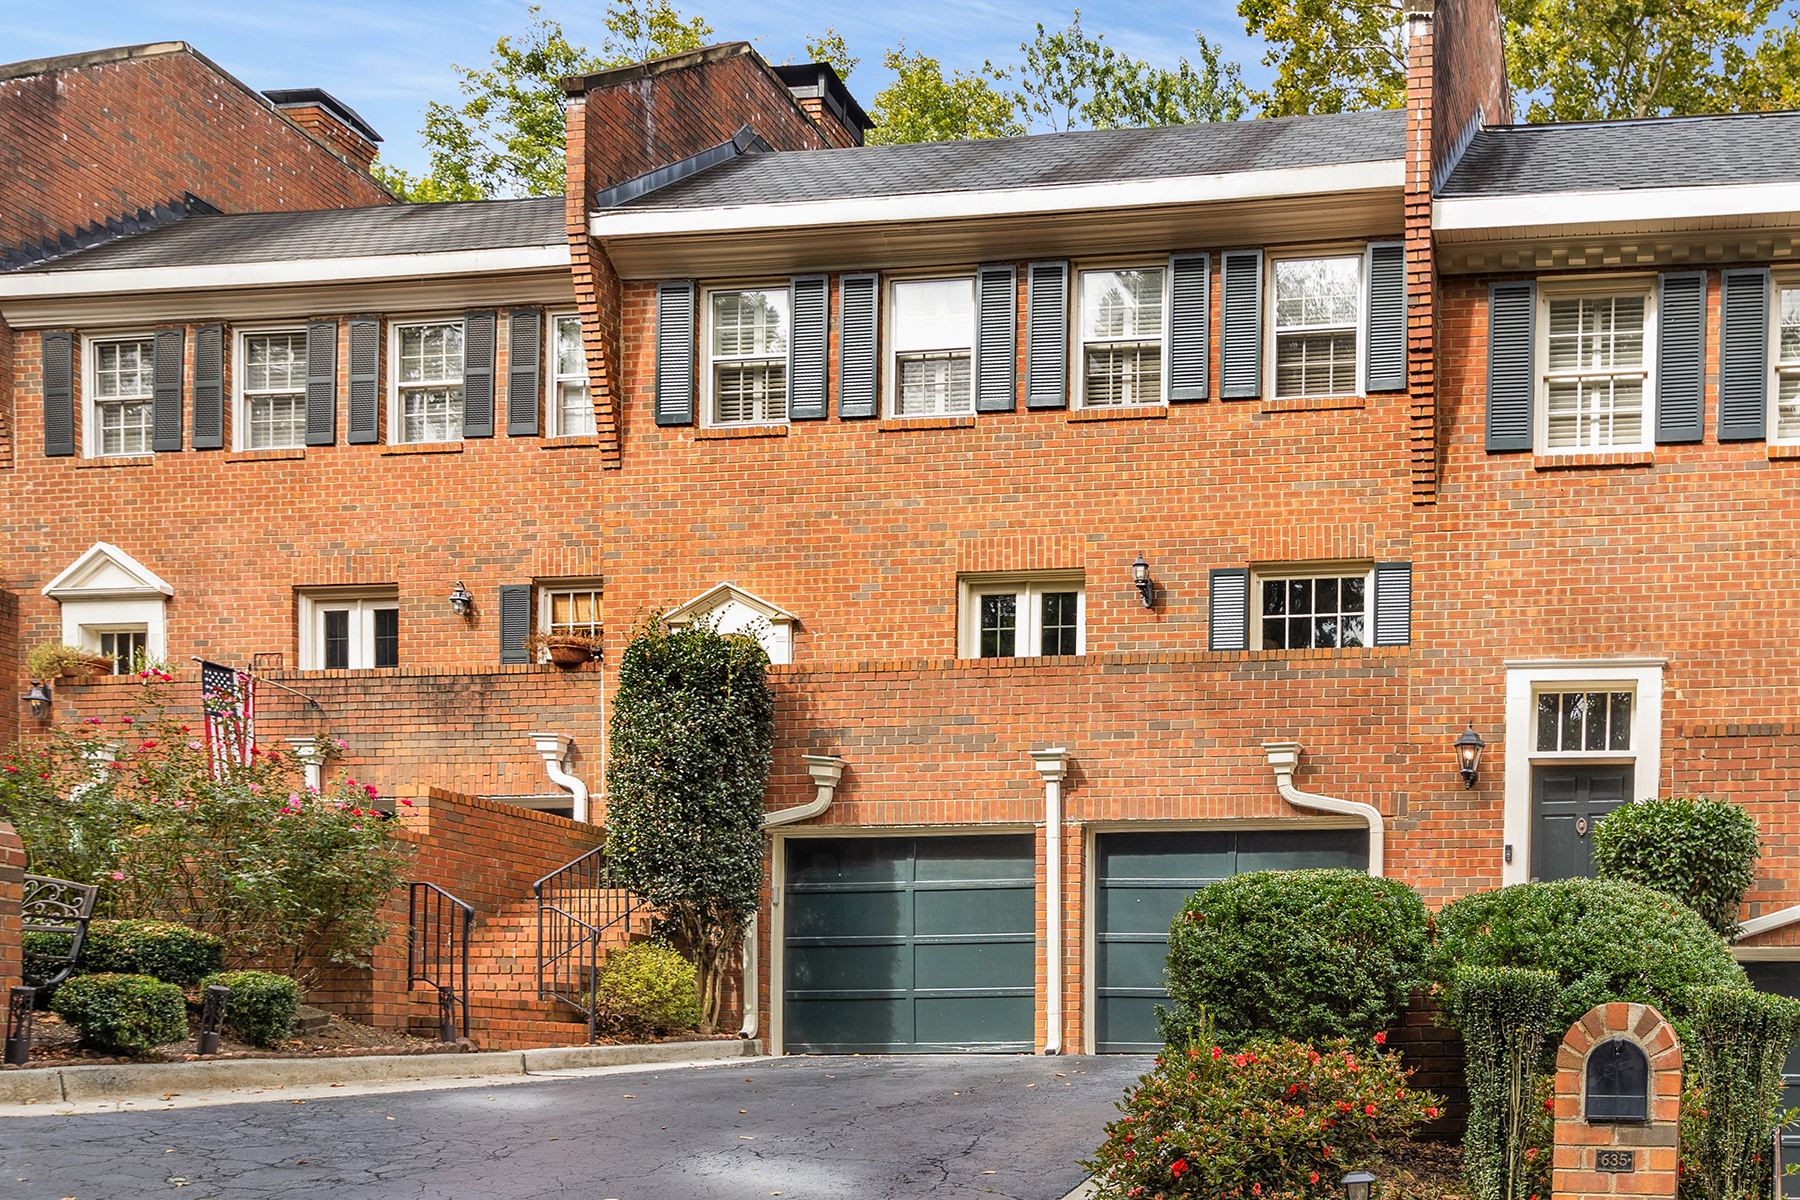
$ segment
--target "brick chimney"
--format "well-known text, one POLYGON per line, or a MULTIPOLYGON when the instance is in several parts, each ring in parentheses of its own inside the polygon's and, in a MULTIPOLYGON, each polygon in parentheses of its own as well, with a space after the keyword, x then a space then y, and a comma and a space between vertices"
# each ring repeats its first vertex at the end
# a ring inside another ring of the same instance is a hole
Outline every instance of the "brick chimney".
POLYGON ((359 114, 321 88, 266 90, 263 95, 320 142, 337 151, 365 170, 373 163, 381 137, 359 114))
POLYGON ((826 134, 835 148, 863 145, 866 131, 875 127, 829 63, 775 66, 771 69, 787 86, 795 98, 826 134))

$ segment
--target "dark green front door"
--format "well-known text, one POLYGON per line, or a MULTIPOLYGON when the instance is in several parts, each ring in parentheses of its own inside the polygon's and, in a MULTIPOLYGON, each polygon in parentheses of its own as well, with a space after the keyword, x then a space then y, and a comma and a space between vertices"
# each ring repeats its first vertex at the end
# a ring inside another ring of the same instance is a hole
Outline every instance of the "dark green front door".
POLYGON ((1032 1049, 1036 1000, 1036 870, 1034 837, 1028 834, 902 838, 791 839, 787 842, 784 908, 784 1041, 788 1051, 819 1053, 1026 1051, 1032 1049))
POLYGON ((1594 876, 1591 856, 1593 826, 1602 817, 1630 800, 1634 769, 1629 766, 1570 766, 1533 767, 1533 821, 1531 855, 1531 877, 1543 881, 1594 876))
MULTIPOLYGON (((1743 964, 1753 986, 1757 989, 1800 999, 1800 961, 1748 962, 1743 964)), ((1781 1106, 1785 1109, 1800 1108, 1800 1041, 1796 1041, 1783 1066, 1784 1088, 1781 1106)), ((1783 1132, 1782 1164, 1800 1163, 1800 1124, 1788 1126, 1783 1132)), ((1783 1177, 1781 1196, 1786 1197, 1800 1197, 1800 1173, 1783 1177)))
POLYGON ((1095 1045, 1099 1053, 1155 1052, 1161 1048, 1154 1008, 1167 1002, 1164 962, 1170 925, 1187 896, 1203 885, 1238 873, 1266 870, 1335 867, 1367 870, 1367 833, 1356 829, 1315 831, 1133 832, 1100 834, 1096 839, 1095 925, 1095 1045))

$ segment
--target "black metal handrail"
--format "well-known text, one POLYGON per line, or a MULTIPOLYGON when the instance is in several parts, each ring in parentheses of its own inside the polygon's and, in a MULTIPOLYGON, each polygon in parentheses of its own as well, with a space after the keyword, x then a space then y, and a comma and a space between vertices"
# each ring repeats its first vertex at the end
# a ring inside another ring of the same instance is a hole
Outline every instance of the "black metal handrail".
POLYGON ((98 887, 54 877, 25 874, 21 906, 22 932, 60 934, 69 937, 68 945, 51 952, 33 949, 31 940, 27 939, 23 954, 23 975, 26 983, 40 988, 50 988, 66 980, 76 966, 96 901, 98 887))
POLYGON ((456 1040, 457 1012, 463 1037, 469 1037, 469 946, 474 914, 473 908, 435 884, 414 881, 409 888, 409 991, 415 983, 429 983, 437 989, 440 1006, 440 1038, 447 1043, 456 1040))
POLYGON ((574 1007, 587 1018, 589 1043, 594 1041, 598 1016, 596 989, 601 950, 610 932, 622 924, 628 933, 630 918, 642 907, 631 893, 611 882, 603 848, 596 848, 536 881, 532 889, 538 905, 538 990, 540 999, 554 999, 574 1007))

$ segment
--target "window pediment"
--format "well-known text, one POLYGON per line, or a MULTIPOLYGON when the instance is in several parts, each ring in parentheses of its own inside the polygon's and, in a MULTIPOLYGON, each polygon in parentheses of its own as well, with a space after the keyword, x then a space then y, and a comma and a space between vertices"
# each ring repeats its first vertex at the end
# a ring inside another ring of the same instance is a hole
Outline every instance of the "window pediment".
POLYGON ((106 542, 98 542, 42 589, 42 594, 60 602, 90 600, 139 599, 161 599, 173 596, 173 587, 126 552, 106 542))

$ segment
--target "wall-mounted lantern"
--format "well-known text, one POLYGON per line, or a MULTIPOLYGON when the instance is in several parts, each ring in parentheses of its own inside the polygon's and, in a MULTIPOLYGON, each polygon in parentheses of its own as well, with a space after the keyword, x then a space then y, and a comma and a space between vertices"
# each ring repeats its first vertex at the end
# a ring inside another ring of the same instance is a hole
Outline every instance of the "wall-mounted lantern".
POLYGON ((53 696, 50 685, 33 679, 30 689, 21 697, 29 706, 30 714, 34 719, 43 720, 48 718, 51 714, 53 696))
POLYGON ((468 617, 472 610, 474 596, 466 588, 459 579, 449 596, 449 600, 453 611, 459 617, 468 617))
POLYGON ((1458 757, 1459 771, 1466 788, 1472 789, 1478 777, 1480 762, 1485 743, 1481 737, 1475 732, 1471 723, 1466 731, 1456 739, 1454 746, 1458 757))
POLYGON ((1133 584, 1140 596, 1141 602, 1146 609, 1154 608, 1156 591, 1155 584, 1150 575, 1150 566, 1140 551, 1131 567, 1133 584))

